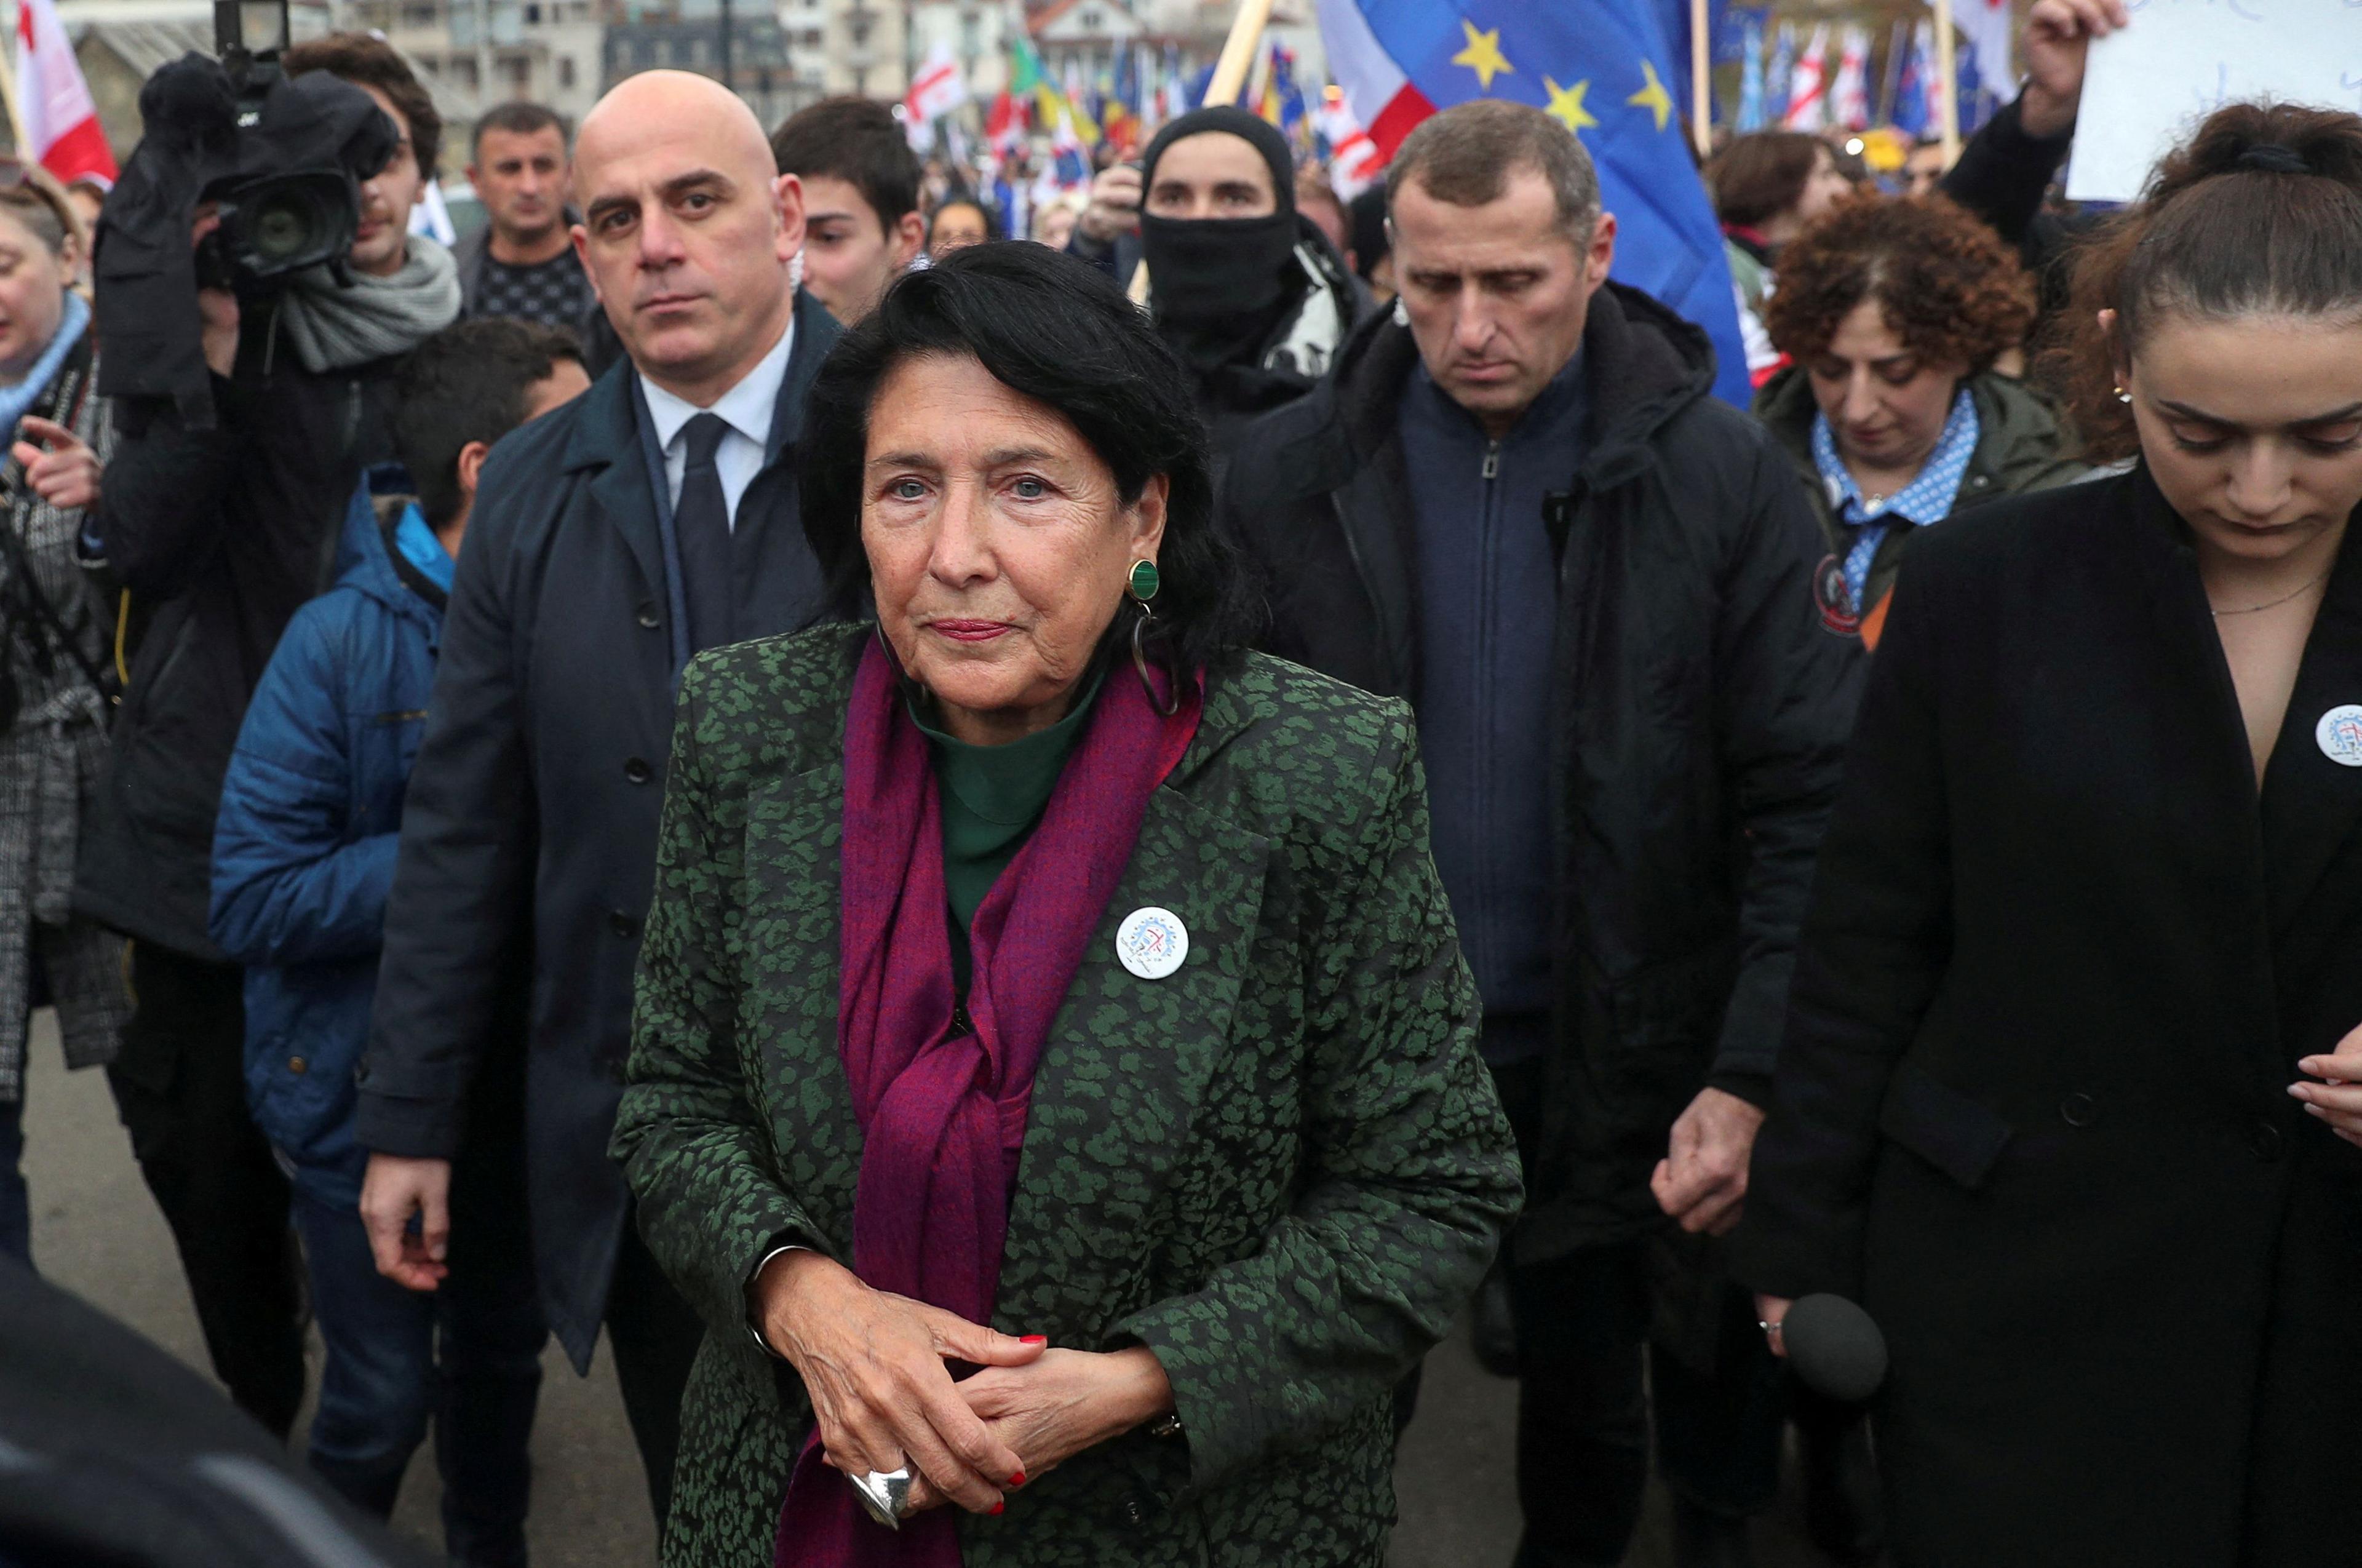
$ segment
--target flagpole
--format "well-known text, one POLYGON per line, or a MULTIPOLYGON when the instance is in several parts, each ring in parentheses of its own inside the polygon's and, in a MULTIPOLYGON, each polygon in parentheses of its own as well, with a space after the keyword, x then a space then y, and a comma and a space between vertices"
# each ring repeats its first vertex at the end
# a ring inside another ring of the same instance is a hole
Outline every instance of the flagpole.
POLYGON ((1910 23, 1898 19, 1893 29, 1882 74, 1881 97, 1875 119, 1879 125, 1892 126, 1899 95, 1900 80, 1909 45, 1910 23))
POLYGON ((1937 72, 1942 86, 1941 139, 1944 163, 1947 169, 1956 162, 1961 150, 1952 0, 1934 0, 1935 28, 1937 38, 1937 72))
POLYGON ((1694 141, 1701 160, 1711 154, 1712 114, 1708 0, 1691 0, 1691 61, 1694 141))
POLYGON ((20 160, 28 164, 38 161, 38 149, 31 148, 17 100, 17 73, 21 50, 20 23, 16 14, 19 6, 10 6, 10 40, 5 51, 0 51, 0 61, 5 61, 5 68, 0 68, 0 102, 4 102, 16 154, 20 160))
POLYGON ((1234 105, 1254 61, 1256 48, 1274 7, 1275 0, 1240 0, 1238 11, 1200 106, 1234 105))

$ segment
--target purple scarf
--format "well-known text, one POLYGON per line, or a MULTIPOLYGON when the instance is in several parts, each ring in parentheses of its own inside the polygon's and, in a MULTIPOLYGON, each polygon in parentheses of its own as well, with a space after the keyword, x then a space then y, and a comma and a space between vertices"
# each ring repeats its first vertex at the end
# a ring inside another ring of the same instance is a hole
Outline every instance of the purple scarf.
MULTIPOLYGON (((865 1143, 855 1202, 853 1270, 867 1284, 989 1324, 1036 1066, 1046 1036, 1136 842, 1151 798, 1188 747, 1200 716, 1202 681, 1190 682, 1174 716, 1158 714, 1139 681, 1118 675, 1107 680, 1036 829, 980 903, 971 926, 970 1032, 954 1033, 954 985, 938 791, 926 742, 903 708, 895 663, 873 639, 856 673, 845 732, 839 1050, 865 1143)), ((815 1432, 799 1458, 783 1507, 775 1548, 775 1568, 957 1568, 956 1507, 940 1507, 888 1531, 863 1513, 845 1477, 824 1463, 815 1432)))

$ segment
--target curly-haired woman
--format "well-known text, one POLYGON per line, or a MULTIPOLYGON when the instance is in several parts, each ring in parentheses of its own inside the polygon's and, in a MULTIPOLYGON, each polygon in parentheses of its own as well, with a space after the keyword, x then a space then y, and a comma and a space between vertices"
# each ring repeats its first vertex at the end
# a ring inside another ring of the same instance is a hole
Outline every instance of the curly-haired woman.
POLYGON ((1996 359, 2020 343, 2036 314, 2035 286, 2012 251, 1981 221, 1941 197, 1860 199, 1839 205, 1805 228, 1783 252, 1779 289, 1768 304, 1767 326, 1775 344, 1795 362, 1763 386, 1755 409, 1791 453, 1827 528, 1832 553, 1816 580, 1821 607, 1833 624, 1859 624, 1866 643, 1875 646, 1905 536, 1912 527, 1935 525, 1965 504, 2068 482, 2086 470, 2060 454, 2067 441, 2061 422, 2040 395, 1992 369, 1996 359))

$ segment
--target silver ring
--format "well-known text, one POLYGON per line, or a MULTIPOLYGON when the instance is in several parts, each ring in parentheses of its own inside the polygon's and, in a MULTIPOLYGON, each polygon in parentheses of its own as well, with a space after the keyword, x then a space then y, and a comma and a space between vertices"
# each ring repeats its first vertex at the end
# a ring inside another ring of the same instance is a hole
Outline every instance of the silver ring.
POLYGON ((890 1529, 898 1529, 900 1519, 908 1515, 910 1496, 913 1483, 911 1468, 907 1465, 889 1473, 873 1471, 861 1477, 846 1475, 864 1508, 874 1520, 890 1529))

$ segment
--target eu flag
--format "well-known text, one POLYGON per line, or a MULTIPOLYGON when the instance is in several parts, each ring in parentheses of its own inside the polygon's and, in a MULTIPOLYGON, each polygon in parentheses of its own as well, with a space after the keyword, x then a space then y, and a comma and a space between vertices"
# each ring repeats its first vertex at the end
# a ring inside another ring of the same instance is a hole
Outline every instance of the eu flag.
POLYGON ((1141 78, 1136 57, 1136 46, 1132 48, 1119 47, 1117 55, 1111 93, 1112 100, 1121 105, 1129 116, 1137 116, 1142 111, 1141 78))
POLYGON ((1688 144, 1681 110, 1683 74, 1654 0, 1322 0, 1321 12, 1331 60, 1351 97, 1359 97, 1347 73, 1370 75, 1379 91, 1391 65, 1407 90, 1396 99, 1441 108, 1481 96, 1509 99, 1539 106, 1577 133, 1597 166, 1603 205, 1619 225, 1613 276, 1649 293, 1708 331, 1717 354, 1716 393, 1744 408, 1752 397, 1722 237, 1688 144))

